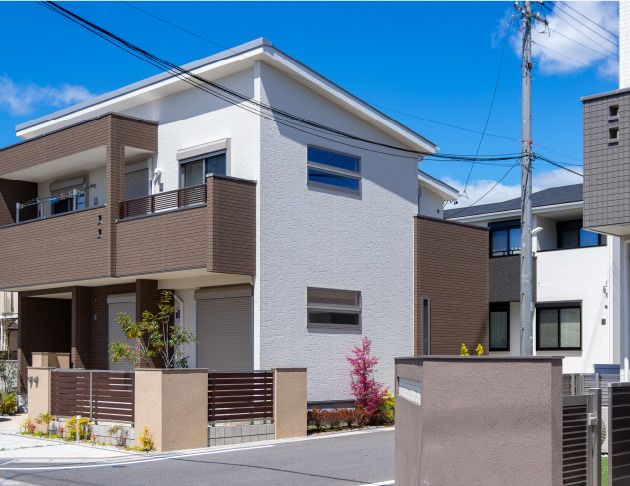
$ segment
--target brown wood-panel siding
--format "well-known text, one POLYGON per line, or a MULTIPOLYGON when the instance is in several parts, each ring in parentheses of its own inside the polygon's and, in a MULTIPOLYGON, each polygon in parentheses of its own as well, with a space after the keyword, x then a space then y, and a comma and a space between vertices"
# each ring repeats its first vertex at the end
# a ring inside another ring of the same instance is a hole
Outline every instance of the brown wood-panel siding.
POLYGON ((209 231, 208 271, 223 273, 254 275, 256 262, 256 183, 254 182, 215 177, 210 177, 208 181, 208 207, 211 209, 209 231))
POLYGON ((118 241, 117 248, 117 276, 168 271, 204 267, 205 263, 208 244, 207 239, 208 211, 206 207, 195 208, 152 215, 135 219, 118 221, 117 226, 118 241))
POLYGON ((18 331, 18 372, 19 376, 18 387, 21 392, 26 392, 26 367, 32 365, 32 352, 50 352, 71 353, 71 301, 59 299, 27 297, 20 294, 18 304, 20 323, 18 331))
POLYGON ((61 282, 108 276, 108 241, 110 237, 108 230, 108 217, 104 208, 96 208, 0 229, 0 246, 4 255, 2 271, 0 275, 0 287, 17 287, 35 284, 61 282), (98 224, 98 216, 102 216, 102 225, 98 224), (98 229, 102 230, 101 238, 98 238, 98 229))
MULTIPOLYGON (((0 226, 8 225, 15 223, 16 213, 15 208, 17 203, 23 203, 37 197, 38 193, 38 187, 37 183, 16 180, 0 179, 0 226)), ((37 216, 37 206, 33 205, 20 211, 20 216, 23 221, 37 216)))
POLYGON ((484 352, 488 351, 489 331, 488 300, 488 233, 486 229, 455 223, 433 218, 419 216, 415 218, 415 332, 414 352, 417 356, 422 352, 422 296, 430 297, 431 302, 430 339, 431 355, 459 355, 461 343, 465 343, 472 354, 479 343, 484 347, 484 352))
POLYGON ((102 146, 107 145, 109 134, 109 122, 111 115, 66 128, 53 133, 17 144, 0 150, 0 177, 18 170, 36 166, 46 162, 102 146))

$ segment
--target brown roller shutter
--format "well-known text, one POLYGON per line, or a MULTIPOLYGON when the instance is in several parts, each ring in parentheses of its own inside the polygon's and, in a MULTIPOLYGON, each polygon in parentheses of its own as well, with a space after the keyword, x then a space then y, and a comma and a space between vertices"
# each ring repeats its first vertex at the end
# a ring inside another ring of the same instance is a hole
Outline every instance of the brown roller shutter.
POLYGON ((199 342, 197 346, 197 367, 220 371, 244 371, 253 369, 252 322, 252 298, 248 296, 241 296, 237 297, 209 299, 202 299, 197 301, 197 338, 199 342))

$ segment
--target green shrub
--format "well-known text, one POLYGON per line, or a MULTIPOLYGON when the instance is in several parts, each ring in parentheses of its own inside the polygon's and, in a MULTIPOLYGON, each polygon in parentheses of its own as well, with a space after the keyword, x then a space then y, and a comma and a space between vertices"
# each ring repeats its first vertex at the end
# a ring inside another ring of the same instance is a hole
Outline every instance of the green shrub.
POLYGON ((12 392, 13 393, 2 393, 2 401, 0 405, 0 413, 4 415, 10 413, 15 413, 17 406, 17 397, 16 393, 12 392))

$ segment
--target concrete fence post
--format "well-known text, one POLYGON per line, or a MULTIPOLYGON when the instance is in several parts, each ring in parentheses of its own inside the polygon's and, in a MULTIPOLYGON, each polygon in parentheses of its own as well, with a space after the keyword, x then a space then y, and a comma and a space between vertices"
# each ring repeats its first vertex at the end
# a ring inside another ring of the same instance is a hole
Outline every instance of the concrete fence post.
POLYGON ((276 439, 280 439, 306 436, 307 428, 307 368, 271 368, 274 374, 273 411, 275 430, 275 435, 276 439))
MULTIPOLYGON (((51 412, 51 372, 52 368, 46 367, 29 367, 27 370, 27 386, 28 408, 28 416, 30 421, 34 423, 39 415, 51 412)), ((44 432, 45 426, 42 425, 38 428, 44 432)))
POLYGON ((140 438, 146 426, 154 443, 154 448, 159 452, 208 447, 208 369, 135 369, 135 446, 141 446, 140 438))

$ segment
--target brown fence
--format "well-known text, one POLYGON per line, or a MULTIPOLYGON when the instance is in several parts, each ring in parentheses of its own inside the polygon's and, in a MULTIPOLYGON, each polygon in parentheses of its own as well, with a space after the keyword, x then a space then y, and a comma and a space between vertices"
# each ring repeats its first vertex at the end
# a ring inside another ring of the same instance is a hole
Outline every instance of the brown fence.
POLYGON ((134 422, 134 416, 135 376, 133 372, 101 371, 69 371, 53 370, 51 382, 51 415, 56 416, 77 416, 88 417, 93 420, 106 420, 134 422))
POLYGON ((239 420, 268 419, 273 418, 273 371, 254 371, 252 372, 209 372, 208 379, 208 422, 215 422, 221 420, 239 420))
POLYGON ((120 203, 119 215, 119 219, 123 219, 138 216, 152 214, 157 212, 199 205, 207 202, 207 185, 204 184, 166 192, 159 193, 139 198, 124 201, 120 203))

